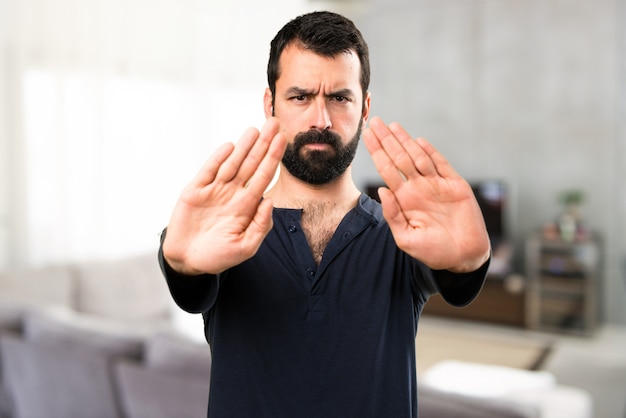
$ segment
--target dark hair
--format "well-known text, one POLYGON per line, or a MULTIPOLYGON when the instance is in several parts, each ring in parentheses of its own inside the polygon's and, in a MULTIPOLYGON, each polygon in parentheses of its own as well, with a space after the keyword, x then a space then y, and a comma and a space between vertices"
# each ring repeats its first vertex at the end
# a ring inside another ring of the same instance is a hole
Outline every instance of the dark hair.
POLYGON ((271 43, 270 53, 267 70, 268 83, 273 99, 275 95, 276 82, 280 75, 279 60, 284 48, 293 43, 298 43, 302 47, 322 56, 331 57, 354 50, 358 56, 361 66, 361 73, 360 82, 364 97, 368 89, 370 80, 370 68, 368 47, 361 33, 352 21, 336 13, 325 11, 318 11, 299 16, 287 23, 276 35, 271 43))

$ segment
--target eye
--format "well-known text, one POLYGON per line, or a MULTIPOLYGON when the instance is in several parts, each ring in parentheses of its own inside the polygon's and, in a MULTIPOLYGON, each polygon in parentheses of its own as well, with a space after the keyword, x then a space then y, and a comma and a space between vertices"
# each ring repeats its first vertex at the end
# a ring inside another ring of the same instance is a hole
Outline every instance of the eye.
POLYGON ((290 98, 292 101, 299 102, 303 102, 307 100, 307 95, 295 95, 297 96, 293 96, 290 98))
POLYGON ((343 96, 333 96, 333 101, 340 103, 348 102, 351 100, 347 97, 343 96))

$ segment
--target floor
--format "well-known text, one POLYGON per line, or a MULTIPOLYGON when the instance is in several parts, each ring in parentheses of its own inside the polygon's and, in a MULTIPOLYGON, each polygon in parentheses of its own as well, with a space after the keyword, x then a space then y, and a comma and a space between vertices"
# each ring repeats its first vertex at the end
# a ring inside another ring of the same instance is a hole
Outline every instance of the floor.
POLYGON ((594 399, 595 418, 626 418, 626 326, 605 325, 591 338, 557 337, 552 355, 548 357, 543 369, 552 372, 557 378, 560 383, 585 389, 590 392, 594 399))
POLYGON ((600 328, 590 337, 564 335, 531 331, 522 329, 498 326, 468 321, 442 319, 430 316, 420 319, 443 327, 462 328, 464 332, 470 330, 480 333, 495 333, 513 338, 530 338, 550 340, 553 347, 540 368, 554 374, 560 384, 586 389, 594 399, 594 418, 626 418, 626 326, 608 324, 600 328))

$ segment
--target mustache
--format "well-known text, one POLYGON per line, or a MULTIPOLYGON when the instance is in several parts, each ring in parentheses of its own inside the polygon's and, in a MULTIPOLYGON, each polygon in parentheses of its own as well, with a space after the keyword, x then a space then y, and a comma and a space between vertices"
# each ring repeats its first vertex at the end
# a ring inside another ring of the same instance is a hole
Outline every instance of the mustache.
POLYGON ((332 146, 336 148, 342 145, 341 137, 337 134, 328 130, 321 130, 312 129, 305 132, 298 133, 294 138, 294 145, 298 148, 308 144, 327 144, 332 146))

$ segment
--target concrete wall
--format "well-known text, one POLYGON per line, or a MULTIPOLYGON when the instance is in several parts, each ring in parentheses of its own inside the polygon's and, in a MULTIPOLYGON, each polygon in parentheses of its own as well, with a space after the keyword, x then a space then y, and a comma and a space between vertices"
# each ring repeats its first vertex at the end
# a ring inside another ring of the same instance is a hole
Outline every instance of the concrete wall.
MULTIPOLYGON (((556 197, 565 189, 581 189, 586 197, 582 212, 585 222, 602 237, 604 245, 603 310, 606 320, 626 323, 624 275, 621 264, 626 254, 624 236, 626 232, 626 153, 625 118, 626 75, 624 60, 626 53, 624 0, 443 0, 403 1, 373 0, 366 14, 354 18, 360 22, 371 49, 373 113, 403 123, 413 135, 427 137, 468 180, 503 179, 510 189, 509 231, 516 244, 516 268, 523 272, 523 242, 526 236, 557 217, 562 209, 556 197)), ((361 184, 379 179, 368 157, 361 152, 356 175, 361 184)))

